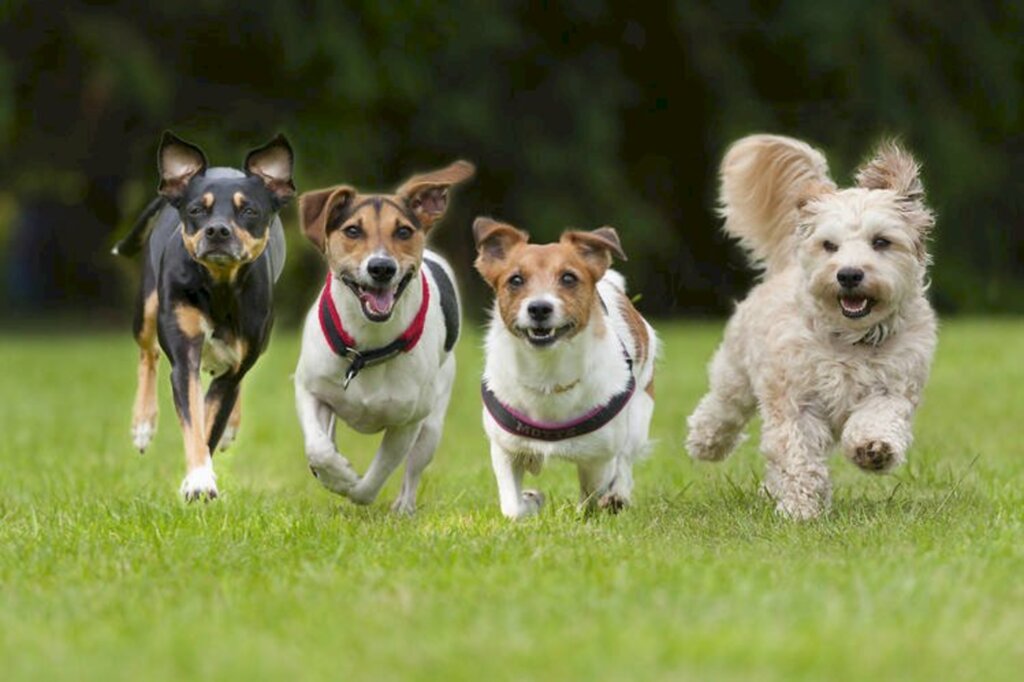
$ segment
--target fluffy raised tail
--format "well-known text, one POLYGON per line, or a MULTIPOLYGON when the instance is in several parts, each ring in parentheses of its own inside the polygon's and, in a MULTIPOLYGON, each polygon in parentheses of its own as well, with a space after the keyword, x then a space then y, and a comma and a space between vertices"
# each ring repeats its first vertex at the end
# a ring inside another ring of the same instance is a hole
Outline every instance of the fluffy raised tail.
POLYGON ((130 258, 140 252, 149 235, 152 217, 166 204, 166 199, 160 195, 151 201, 136 220, 128 234, 118 241, 112 249, 111 253, 130 258))
POLYGON ((805 143, 788 137, 760 134, 742 138, 731 145, 722 162, 720 173, 719 213, 725 219, 724 230, 730 236, 737 239, 747 254, 752 266, 767 271, 774 271, 784 268, 794 256, 798 210, 803 200, 823 191, 834 189, 835 185, 829 176, 827 163, 822 153, 805 143))

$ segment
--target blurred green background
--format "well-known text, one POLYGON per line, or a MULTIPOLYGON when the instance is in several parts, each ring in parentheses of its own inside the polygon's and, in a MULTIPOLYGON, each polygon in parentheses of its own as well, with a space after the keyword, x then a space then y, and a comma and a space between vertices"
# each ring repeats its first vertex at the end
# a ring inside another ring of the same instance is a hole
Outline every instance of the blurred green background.
MULTIPOLYGON (((296 148, 300 191, 345 181, 367 189, 389 189, 409 174, 467 157, 478 165, 479 176, 459 193, 434 242, 460 270, 469 311, 479 312, 488 295, 469 267, 473 255, 469 224, 478 213, 499 216, 548 239, 569 225, 588 229, 609 223, 619 229, 631 261, 622 266, 647 313, 658 316, 723 314, 752 280, 737 250, 719 234, 713 210, 717 161, 730 140, 750 132, 769 131, 800 136, 825 149, 840 183, 883 135, 900 135, 923 163, 929 200, 939 214, 932 296, 943 313, 1024 312, 1024 40, 1024 3, 944 3, 907 0, 892 2, 476 2, 472 3, 194 0, 184 3, 3 1, 0 11, 0 315, 8 325, 53 315, 116 323, 127 317, 136 267, 107 253, 155 190, 155 144, 165 127, 203 147, 215 165, 240 165, 245 151, 283 130, 296 148)), ((278 319, 295 322, 321 278, 318 257, 299 237, 293 206, 283 216, 291 238, 288 270, 279 288, 278 319)))

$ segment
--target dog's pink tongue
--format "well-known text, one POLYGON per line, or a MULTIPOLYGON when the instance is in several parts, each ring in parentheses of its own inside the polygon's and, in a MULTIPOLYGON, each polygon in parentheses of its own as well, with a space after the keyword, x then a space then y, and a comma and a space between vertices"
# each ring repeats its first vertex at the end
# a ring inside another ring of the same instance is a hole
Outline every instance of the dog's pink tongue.
POLYGON ((362 298, 375 313, 382 314, 386 314, 390 312, 394 302, 394 292, 390 289, 384 289, 382 290, 367 290, 363 292, 362 298))

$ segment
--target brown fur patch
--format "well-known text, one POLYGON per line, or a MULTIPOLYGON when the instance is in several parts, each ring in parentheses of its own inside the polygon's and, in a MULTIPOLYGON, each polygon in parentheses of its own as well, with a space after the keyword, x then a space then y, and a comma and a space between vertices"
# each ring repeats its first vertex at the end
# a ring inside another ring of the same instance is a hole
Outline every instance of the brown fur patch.
POLYGON ((352 202, 353 209, 327 237, 326 256, 332 272, 354 275, 364 260, 373 252, 383 251, 398 261, 400 272, 405 272, 412 268, 419 268, 426 242, 425 232, 416 228, 412 217, 402 209, 397 197, 381 195, 357 195, 352 202), (361 231, 360 236, 350 237, 344 233, 348 227, 358 227, 361 231), (413 231, 409 239, 401 239, 397 235, 402 228, 408 228, 413 231))
POLYGON ((231 226, 235 236, 242 245, 243 249, 242 261, 238 265, 251 262, 260 257, 265 249, 269 241, 270 229, 266 230, 262 238, 256 238, 251 233, 232 222, 231 226))
POLYGON ((209 457, 209 450, 207 445, 205 405, 202 393, 202 387, 198 374, 194 373, 189 379, 188 388, 188 415, 180 415, 185 447, 186 465, 189 472, 204 465, 209 457))
POLYGON ((197 256, 199 243, 202 237, 201 233, 197 231, 196 234, 188 235, 183 225, 179 225, 179 231, 182 237, 185 248, 193 260, 198 260, 197 256))
POLYGON ((215 202, 215 198, 214 194, 210 192, 207 192, 202 195, 202 201, 203 207, 208 210, 212 208, 215 202))
POLYGON ((636 355, 635 362, 637 366, 641 366, 645 363, 649 353, 650 341, 646 325, 642 317, 625 294, 620 294, 618 304, 623 317, 627 324, 630 335, 634 342, 636 355))
POLYGON ((208 326, 208 321, 203 313, 197 308, 184 304, 179 304, 175 305, 174 312, 177 324, 180 330, 189 338, 194 338, 204 334, 204 327, 208 326))
POLYGON ((561 241, 553 244, 536 245, 523 242, 513 245, 501 261, 495 261, 486 267, 489 281, 495 290, 500 315, 508 328, 513 329, 517 327, 517 316, 524 300, 545 294, 556 296, 561 301, 565 317, 574 326, 569 337, 587 327, 593 317, 602 322, 604 317, 594 312, 599 305, 594 274, 586 259, 569 242, 561 241), (573 285, 566 285, 560 280, 565 273, 572 273, 578 279, 573 285), (524 278, 524 283, 517 287, 509 286, 509 280, 514 274, 524 278))
POLYGON ((133 409, 132 424, 133 428, 145 423, 155 423, 158 412, 157 387, 157 368, 159 357, 156 330, 156 320, 158 309, 158 294, 154 291, 146 299, 143 305, 143 321, 136 339, 140 349, 137 388, 133 409))
POLYGON ((233 204, 236 209, 241 209, 244 205, 246 203, 247 199, 244 193, 240 191, 234 193, 232 198, 233 204))
POLYGON ((240 392, 228 419, 227 425, 237 431, 240 427, 241 415, 241 404, 242 400, 240 392))

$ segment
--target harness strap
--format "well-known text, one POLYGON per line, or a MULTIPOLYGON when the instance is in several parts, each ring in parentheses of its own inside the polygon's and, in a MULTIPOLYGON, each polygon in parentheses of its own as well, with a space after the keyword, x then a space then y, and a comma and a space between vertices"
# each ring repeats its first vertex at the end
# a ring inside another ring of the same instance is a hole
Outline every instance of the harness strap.
POLYGON ((608 402, 597 406, 583 415, 567 422, 553 423, 536 421, 502 403, 484 381, 481 382, 481 390, 484 406, 499 425, 509 433, 530 439, 546 441, 559 441, 584 435, 597 430, 607 424, 619 414, 635 393, 636 381, 633 372, 633 362, 623 344, 622 351, 629 373, 629 379, 624 389, 610 398, 608 402))
POLYGON ((320 297, 319 312, 319 321, 326 340, 333 351, 341 357, 350 358, 350 363, 344 378, 343 389, 347 388, 352 379, 365 367, 382 363, 404 352, 410 352, 418 343, 423 334, 426 315, 430 300, 430 291, 426 276, 421 272, 421 278, 423 295, 421 305, 410 326, 398 337, 386 346, 367 350, 358 350, 356 341, 344 327, 331 293, 332 274, 328 272, 325 285, 320 297))
POLYGON ((446 336, 444 346, 445 352, 451 352, 458 340, 460 329, 460 315, 458 299, 454 285, 447 273, 441 264, 425 257, 424 261, 429 268, 437 286, 446 329, 446 336))

